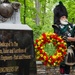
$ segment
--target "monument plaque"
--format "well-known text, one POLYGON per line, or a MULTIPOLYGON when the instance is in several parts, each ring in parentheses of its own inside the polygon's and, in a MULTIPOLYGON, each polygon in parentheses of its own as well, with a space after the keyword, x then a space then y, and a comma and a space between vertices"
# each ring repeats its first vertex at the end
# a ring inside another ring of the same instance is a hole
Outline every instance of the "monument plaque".
POLYGON ((34 49, 33 34, 33 30, 27 25, 25 25, 21 24, 20 19, 20 10, 19 12, 20 3, 16 2, 12 3, 8 1, 10 0, 3 0, 1 1, 0 2, 0 11, 1 9, 0 14, 0 75, 30 75, 32 72, 32 75, 35 75, 36 73, 36 69, 35 54, 34 49), (12 8, 11 10, 9 9, 12 8))

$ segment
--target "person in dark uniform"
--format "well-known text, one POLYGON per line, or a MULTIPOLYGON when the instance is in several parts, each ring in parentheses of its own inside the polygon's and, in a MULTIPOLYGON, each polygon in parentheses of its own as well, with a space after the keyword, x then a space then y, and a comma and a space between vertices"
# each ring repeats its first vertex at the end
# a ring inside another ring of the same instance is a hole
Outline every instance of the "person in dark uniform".
POLYGON ((66 41, 67 45, 67 54, 64 59, 64 61, 60 63, 60 75, 69 75, 70 71, 70 65, 74 65, 75 61, 74 54, 75 53, 73 49, 74 45, 73 47, 74 44, 72 40, 70 42, 70 38, 75 36, 74 33, 75 33, 73 24, 69 23, 68 20, 68 13, 66 9, 66 8, 60 0, 59 5, 57 5, 54 9, 54 25, 52 25, 53 29, 54 29, 54 33, 58 34, 60 36, 66 41))

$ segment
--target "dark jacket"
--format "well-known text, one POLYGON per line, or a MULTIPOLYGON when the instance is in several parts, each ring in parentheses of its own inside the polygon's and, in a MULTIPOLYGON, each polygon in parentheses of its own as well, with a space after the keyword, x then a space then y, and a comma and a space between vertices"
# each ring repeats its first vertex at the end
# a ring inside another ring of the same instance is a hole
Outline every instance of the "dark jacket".
MULTIPOLYGON (((67 42, 67 38, 68 36, 69 38, 68 33, 65 32, 68 31, 70 31, 69 29, 69 25, 72 29, 71 32, 69 33, 71 33, 71 37, 74 37, 75 35, 75 27, 71 24, 66 25, 67 27, 66 26, 66 31, 63 32, 61 32, 61 29, 59 25, 56 24, 52 25, 52 26, 54 30, 54 33, 58 34, 60 36, 65 40, 68 45, 68 46, 72 44, 75 45, 75 42, 67 42)), ((64 29, 65 29, 65 28, 64 27, 64 29)))

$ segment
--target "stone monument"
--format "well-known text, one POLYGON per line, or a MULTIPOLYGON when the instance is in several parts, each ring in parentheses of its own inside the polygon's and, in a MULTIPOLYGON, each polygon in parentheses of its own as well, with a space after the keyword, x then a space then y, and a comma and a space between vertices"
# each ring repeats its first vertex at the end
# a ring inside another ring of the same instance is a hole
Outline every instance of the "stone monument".
POLYGON ((14 2, 12 3, 8 1, 10 0, 1 0, 0 3, 0 75, 30 75, 32 71, 32 75, 36 75, 36 69, 35 54, 34 49, 33 34, 33 30, 27 25, 25 25, 21 24, 20 19, 20 3, 18 2, 14 2))

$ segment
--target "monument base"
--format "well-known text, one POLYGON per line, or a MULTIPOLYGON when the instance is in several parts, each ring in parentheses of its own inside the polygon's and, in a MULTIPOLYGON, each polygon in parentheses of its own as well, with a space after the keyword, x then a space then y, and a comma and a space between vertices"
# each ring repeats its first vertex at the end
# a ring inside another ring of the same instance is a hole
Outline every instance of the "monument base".
POLYGON ((33 75, 36 75, 36 65, 35 56, 34 47, 33 36, 33 32, 31 28, 27 25, 17 24, 19 25, 11 24, 12 25, 8 24, 1 24, 0 27, 0 75, 31 75, 29 74, 33 73, 33 75))

